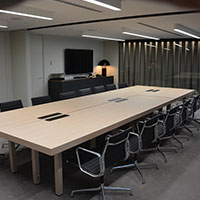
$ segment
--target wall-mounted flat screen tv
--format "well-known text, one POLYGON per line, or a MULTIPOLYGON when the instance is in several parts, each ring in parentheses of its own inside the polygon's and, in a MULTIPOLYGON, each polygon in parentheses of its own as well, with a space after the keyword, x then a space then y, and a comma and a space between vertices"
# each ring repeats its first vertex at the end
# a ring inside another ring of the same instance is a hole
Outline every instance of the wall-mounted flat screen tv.
POLYGON ((65 73, 68 74, 77 74, 88 73, 93 72, 93 50, 71 49, 65 49, 65 53, 64 51, 65 57, 65 73))

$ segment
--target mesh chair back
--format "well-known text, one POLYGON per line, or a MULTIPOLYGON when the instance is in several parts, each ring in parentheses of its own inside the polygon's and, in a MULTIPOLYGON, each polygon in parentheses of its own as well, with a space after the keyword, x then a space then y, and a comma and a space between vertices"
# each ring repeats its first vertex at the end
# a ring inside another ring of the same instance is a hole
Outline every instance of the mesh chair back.
POLYGON ((108 91, 117 89, 115 84, 107 84, 106 87, 107 92, 108 91))
POLYGON ((77 95, 75 91, 71 91, 69 92, 61 93, 60 95, 60 99, 63 100, 64 100, 77 97, 77 95))
POLYGON ((182 123, 185 123, 187 121, 189 113, 188 112, 188 106, 190 105, 191 101, 192 100, 187 100, 189 101, 184 102, 182 110, 182 123))
POLYGON ((165 123, 166 133, 170 133, 175 127, 175 123, 174 119, 176 114, 178 110, 178 107, 175 107, 169 110, 165 119, 165 123))
POLYGON ((94 87, 94 90, 93 88, 95 95, 97 93, 101 93, 106 91, 104 85, 99 86, 94 87))
POLYGON ((92 93, 92 92, 91 88, 83 88, 85 89, 80 89, 79 92, 79 96, 84 96, 93 94, 92 93))
POLYGON ((0 103, 0 112, 4 112, 17 109, 22 108, 23 108, 23 105, 21 100, 14 100, 16 101, 12 101, 0 103))
POLYGON ((106 144, 102 155, 104 159, 105 164, 105 168, 107 168, 114 165, 115 164, 120 161, 125 160, 129 157, 130 151, 129 137, 129 133, 130 133, 132 129, 131 127, 118 133, 114 135, 110 136, 107 137, 106 144))
POLYGON ((200 95, 196 95, 198 96, 194 96, 191 102, 191 113, 190 113, 193 118, 195 113, 199 108, 199 104, 198 106, 200 95))
POLYGON ((33 107, 34 106, 38 105, 52 102, 51 97, 49 96, 43 96, 39 97, 35 97, 31 99, 32 103, 33 107))
POLYGON ((119 89, 128 87, 128 84, 126 83, 119 83, 118 86, 119 89))
POLYGON ((142 122, 138 122, 137 124, 137 128, 138 132, 141 136, 141 140, 142 140, 141 144, 143 149, 145 149, 149 148, 152 144, 156 142, 157 138, 156 129, 157 124, 158 126, 158 122, 160 115, 158 115, 152 118, 142 122))

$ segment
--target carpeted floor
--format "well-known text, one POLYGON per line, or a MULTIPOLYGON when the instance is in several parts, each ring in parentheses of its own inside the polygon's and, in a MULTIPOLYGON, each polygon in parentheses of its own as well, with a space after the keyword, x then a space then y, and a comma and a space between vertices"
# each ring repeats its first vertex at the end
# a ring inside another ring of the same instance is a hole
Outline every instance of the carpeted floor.
MULTIPOLYGON (((153 169, 148 169, 142 170, 146 180, 146 184, 141 184, 141 179, 136 170, 129 169, 117 171, 111 174, 107 171, 105 181, 107 185, 123 187, 132 187, 134 195, 132 196, 125 192, 106 192, 106 200, 120 200, 124 199, 129 200, 191 200, 200 200, 200 132, 194 127, 194 137, 190 137, 190 141, 184 141, 184 149, 179 149, 178 153, 166 153, 168 159, 168 163, 164 163, 162 157, 157 153, 152 153, 145 158, 145 162, 153 162, 158 164, 160 169, 159 170, 153 169)), ((10 173, 8 160, 3 161, 0 165, 0 200, 65 200, 70 199, 70 193, 72 189, 84 188, 98 186, 98 180, 94 180, 81 172, 73 166, 63 162, 64 168, 64 193, 61 197, 57 197, 54 192, 53 162, 52 158, 42 155, 40 160, 41 168, 41 183, 37 185, 32 184, 32 180, 30 156, 30 152, 27 148, 17 153, 19 165, 19 171, 15 174, 10 173)), ((87 193, 85 194, 79 194, 74 197, 75 200, 101 200, 101 195, 94 193, 87 193)), ((175 141, 171 144, 178 146, 178 145, 175 141)))

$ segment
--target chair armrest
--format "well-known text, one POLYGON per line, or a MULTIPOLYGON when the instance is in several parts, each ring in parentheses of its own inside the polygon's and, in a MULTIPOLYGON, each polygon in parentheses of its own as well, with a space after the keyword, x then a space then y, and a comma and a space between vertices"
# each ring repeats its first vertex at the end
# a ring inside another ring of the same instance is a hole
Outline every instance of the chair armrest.
POLYGON ((133 135, 139 138, 140 138, 140 137, 137 133, 131 132, 130 131, 130 135, 133 135))
POLYGON ((97 177, 98 177, 102 176, 105 170, 105 165, 101 155, 98 153, 94 151, 89 150, 81 147, 77 147, 79 148, 76 148, 76 152, 78 163, 78 167, 79 165, 80 170, 88 175, 89 175, 96 178, 97 177), (88 172, 88 171, 84 169, 83 164, 82 162, 81 164, 81 160, 80 151, 82 151, 86 154, 91 155, 98 158, 100 168, 100 172, 97 174, 91 173, 93 172, 88 172))

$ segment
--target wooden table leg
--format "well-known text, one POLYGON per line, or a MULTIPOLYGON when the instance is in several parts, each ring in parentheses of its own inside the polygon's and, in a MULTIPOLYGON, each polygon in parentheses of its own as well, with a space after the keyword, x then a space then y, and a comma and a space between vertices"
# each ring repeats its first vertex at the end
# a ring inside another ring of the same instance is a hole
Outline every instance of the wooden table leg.
POLYGON ((39 184, 40 182, 40 169, 39 156, 39 152, 36 151, 32 149, 31 151, 32 161, 32 169, 33 183, 35 184, 39 184))
POLYGON ((55 184, 55 191, 56 195, 60 196, 61 195, 63 194, 63 175, 62 160, 62 153, 60 153, 54 156, 54 168, 55 184))
POLYGON ((16 173, 17 171, 17 167, 18 167, 16 162, 16 158, 15 143, 10 141, 9 142, 9 154, 10 164, 10 168, 12 173, 16 173))

